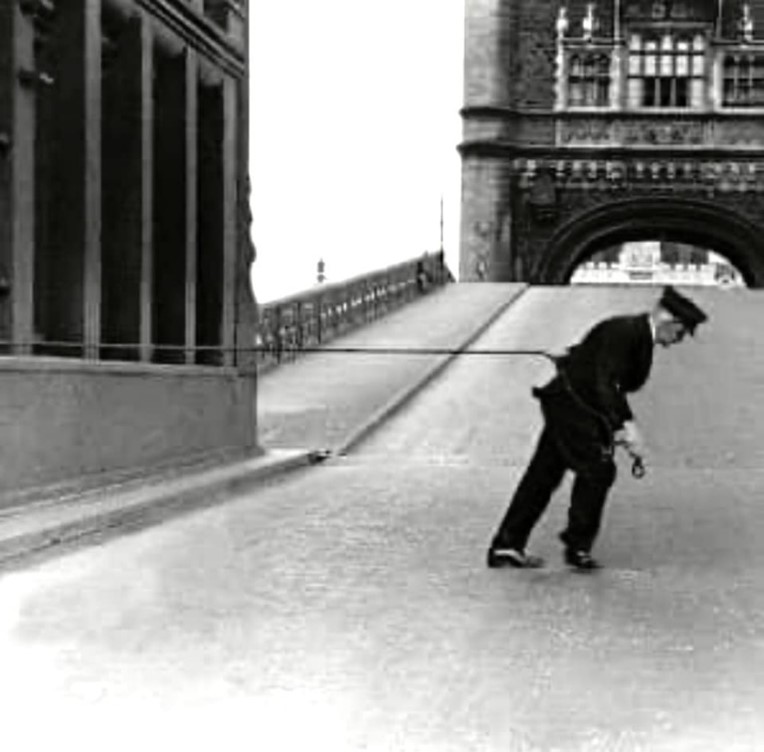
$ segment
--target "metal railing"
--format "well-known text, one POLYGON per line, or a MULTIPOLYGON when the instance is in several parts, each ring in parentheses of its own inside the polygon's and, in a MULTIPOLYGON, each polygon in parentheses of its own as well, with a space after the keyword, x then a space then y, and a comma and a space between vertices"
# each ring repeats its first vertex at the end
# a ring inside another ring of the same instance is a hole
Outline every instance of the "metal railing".
POLYGON ((453 277, 446 265, 443 252, 420 257, 385 269, 337 283, 320 285, 308 291, 263 305, 260 310, 257 350, 257 370, 264 370, 296 357, 302 349, 312 349, 336 337, 373 321, 438 287, 453 281, 453 277))

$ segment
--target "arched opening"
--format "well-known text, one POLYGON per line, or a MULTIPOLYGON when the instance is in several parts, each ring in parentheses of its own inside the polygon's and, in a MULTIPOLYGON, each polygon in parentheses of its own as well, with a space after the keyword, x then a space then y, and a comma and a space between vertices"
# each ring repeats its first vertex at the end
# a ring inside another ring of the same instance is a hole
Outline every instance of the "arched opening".
POLYGON ((750 287, 764 287, 764 243, 759 228, 734 211, 706 201, 661 198, 652 199, 632 199, 601 206, 567 223, 553 236, 537 269, 536 282, 543 284, 568 284, 582 263, 604 252, 610 252, 627 244, 649 241, 661 244, 667 251, 672 248, 691 248, 714 253, 740 274, 744 283, 750 287))

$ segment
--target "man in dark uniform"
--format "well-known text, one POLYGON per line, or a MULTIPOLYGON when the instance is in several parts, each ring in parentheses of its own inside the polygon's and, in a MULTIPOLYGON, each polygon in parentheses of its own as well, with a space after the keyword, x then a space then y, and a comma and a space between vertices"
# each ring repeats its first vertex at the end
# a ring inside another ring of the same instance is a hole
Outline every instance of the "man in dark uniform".
POLYGON ((638 467, 642 466, 644 451, 643 442, 625 394, 639 390, 647 380, 652 366, 653 348, 659 344, 667 347, 679 342, 708 317, 690 300, 669 286, 665 288, 652 311, 644 314, 609 318, 594 326, 579 344, 572 347, 556 361, 557 374, 548 384, 532 391, 541 404, 544 426, 534 454, 488 551, 487 564, 492 568, 504 566, 535 568, 543 565, 543 560, 524 551, 528 538, 569 468, 575 473, 567 526, 560 536, 565 548, 564 558, 567 564, 579 570, 591 570, 600 566, 590 553, 599 529, 605 501, 616 476, 614 454, 616 445, 624 446, 638 467))

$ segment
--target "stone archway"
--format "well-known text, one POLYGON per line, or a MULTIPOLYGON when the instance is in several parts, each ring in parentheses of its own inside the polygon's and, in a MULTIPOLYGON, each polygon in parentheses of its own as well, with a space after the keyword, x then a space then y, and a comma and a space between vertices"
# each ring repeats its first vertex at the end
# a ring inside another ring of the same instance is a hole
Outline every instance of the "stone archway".
POLYGON ((630 199, 602 205, 567 222, 552 237, 537 268, 536 282, 542 284, 567 284, 577 266, 598 251, 626 242, 658 238, 666 240, 686 243, 713 250, 723 255, 739 269, 749 287, 764 287, 764 234, 760 228, 733 210, 708 201, 670 197, 644 199, 630 199))

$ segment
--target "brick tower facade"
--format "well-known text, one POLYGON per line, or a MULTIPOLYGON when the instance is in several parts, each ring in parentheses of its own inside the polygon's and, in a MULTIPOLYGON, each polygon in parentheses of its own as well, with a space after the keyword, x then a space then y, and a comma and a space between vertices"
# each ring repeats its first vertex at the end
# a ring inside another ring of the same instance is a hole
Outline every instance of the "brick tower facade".
POLYGON ((764 284, 764 0, 470 0, 466 0, 465 73, 462 156, 462 210, 460 279, 566 283, 577 265, 598 251, 631 240, 653 239, 693 244, 720 252, 738 267, 751 287, 764 284))

